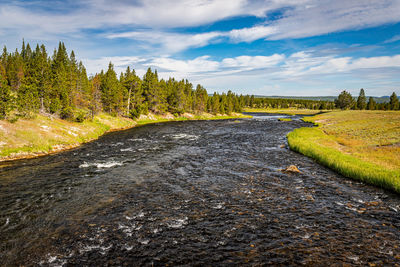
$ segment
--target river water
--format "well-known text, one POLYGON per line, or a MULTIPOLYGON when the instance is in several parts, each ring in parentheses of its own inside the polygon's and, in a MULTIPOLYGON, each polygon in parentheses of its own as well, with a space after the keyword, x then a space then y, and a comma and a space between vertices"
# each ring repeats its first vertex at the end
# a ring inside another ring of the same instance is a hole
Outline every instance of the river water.
POLYGON ((0 263, 4 266, 22 265, 65 266, 199 265, 206 266, 235 265, 368 265, 393 265, 400 262, 400 198, 392 193, 347 179, 288 149, 285 135, 297 127, 310 126, 296 118, 290 122, 279 122, 276 116, 257 115, 252 119, 161 123, 108 134, 75 150, 35 159, 0 164, 0 263), (294 164, 301 170, 301 174, 284 173, 279 170, 294 164))

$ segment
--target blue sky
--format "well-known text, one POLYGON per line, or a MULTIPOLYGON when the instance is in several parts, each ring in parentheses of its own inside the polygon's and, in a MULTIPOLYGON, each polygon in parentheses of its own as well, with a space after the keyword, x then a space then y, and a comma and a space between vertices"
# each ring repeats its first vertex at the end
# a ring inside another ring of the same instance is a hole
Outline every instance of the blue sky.
POLYGON ((20 48, 22 37, 31 44, 44 43, 51 54, 59 41, 64 41, 69 50, 73 49, 79 59, 83 61, 89 73, 93 74, 107 67, 109 61, 113 62, 118 73, 130 65, 142 76, 148 67, 156 68, 161 77, 188 78, 191 82, 203 84, 209 92, 230 90, 242 94, 314 96, 336 95, 345 89, 356 95, 362 87, 367 94, 376 96, 389 95, 395 90, 400 96, 400 0, 197 0, 178 0, 172 1, 150 0, 107 0, 56 1, 41 0, 25 1, 20 0, 6 1, 0 0, 0 45, 6 45, 8 49, 20 48))

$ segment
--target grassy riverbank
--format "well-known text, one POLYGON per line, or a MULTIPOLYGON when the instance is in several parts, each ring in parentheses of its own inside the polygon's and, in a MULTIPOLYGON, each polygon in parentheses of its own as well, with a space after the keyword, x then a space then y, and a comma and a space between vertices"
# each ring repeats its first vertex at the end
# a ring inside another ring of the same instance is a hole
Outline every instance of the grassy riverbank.
POLYGON ((278 114, 297 115, 313 115, 326 111, 307 109, 292 109, 294 108, 283 109, 255 108, 246 108, 245 107, 244 112, 259 113, 271 113, 278 114))
POLYGON ((400 193, 400 112, 394 111, 338 111, 318 115, 313 117, 307 117, 303 120, 315 123, 319 126, 315 128, 303 128, 297 129, 288 134, 288 139, 289 145, 292 149, 312 158, 324 165, 338 172, 347 177, 355 179, 395 191, 400 193))
POLYGON ((130 128, 139 125, 169 121, 194 120, 209 120, 222 119, 241 118, 250 117, 241 114, 223 115, 214 115, 206 113, 199 115, 195 115, 186 113, 179 117, 175 117, 170 114, 166 115, 156 115, 150 114, 146 116, 142 115, 139 119, 135 120, 119 117, 114 117, 103 113, 98 115, 91 121, 87 121, 80 123, 67 121, 56 118, 38 115, 33 119, 21 119, 13 123, 4 120, 0 120, 0 161, 24 158, 29 158, 58 152, 76 147, 82 144, 96 139, 100 136, 107 132, 130 128))

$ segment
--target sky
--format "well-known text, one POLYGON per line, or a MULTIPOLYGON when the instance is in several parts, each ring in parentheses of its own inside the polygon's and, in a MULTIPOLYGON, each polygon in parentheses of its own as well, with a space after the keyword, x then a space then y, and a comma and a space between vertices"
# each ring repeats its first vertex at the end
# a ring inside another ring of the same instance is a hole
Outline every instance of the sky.
POLYGON ((400 96, 400 0, 176 0, 172 1, 162 0, 82 0, 78 1, 66 0, 0 0, 0 45, 12 50, 21 47, 22 39, 34 46, 38 43, 45 44, 50 55, 60 40, 64 42, 69 51, 73 50, 86 67, 89 74, 94 74, 108 67, 110 60, 119 74, 129 66, 141 77, 148 68, 157 69, 160 78, 174 77, 178 79, 186 78, 194 84, 201 83, 210 93, 230 90, 240 94, 295 96, 318 96, 337 95, 344 89, 356 96, 363 87, 368 95, 380 96, 389 95, 394 91, 400 96))

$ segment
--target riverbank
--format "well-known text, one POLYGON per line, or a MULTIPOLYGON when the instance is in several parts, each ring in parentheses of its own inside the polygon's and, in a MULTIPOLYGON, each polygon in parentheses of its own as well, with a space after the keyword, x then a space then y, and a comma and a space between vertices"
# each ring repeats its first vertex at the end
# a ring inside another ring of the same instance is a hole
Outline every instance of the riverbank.
POLYGON ((142 115, 136 120, 120 117, 115 117, 102 113, 94 117, 93 121, 87 121, 80 123, 67 121, 56 118, 38 114, 34 119, 21 119, 13 123, 4 120, 0 120, 0 161, 4 161, 27 158, 31 158, 56 153, 74 148, 98 138, 102 135, 108 132, 121 130, 152 123, 171 121, 194 120, 208 120, 225 119, 242 118, 251 117, 237 113, 230 115, 214 115, 207 113, 198 115, 187 113, 182 114, 180 117, 175 117, 171 114, 161 115, 150 114, 146 115, 142 115))
POLYGON ((321 113, 329 111, 327 110, 322 110, 302 109, 296 109, 292 108, 284 109, 262 108, 244 108, 244 112, 253 113, 269 113, 278 114, 297 115, 315 115, 321 113))
POLYGON ((326 166, 334 170, 347 177, 355 179, 370 184, 382 187, 400 193, 400 112, 394 111, 336 111, 317 115, 313 117, 307 117, 303 120, 317 124, 316 128, 299 128, 288 134, 288 142, 291 149, 314 159, 321 164, 326 166))

